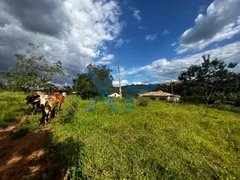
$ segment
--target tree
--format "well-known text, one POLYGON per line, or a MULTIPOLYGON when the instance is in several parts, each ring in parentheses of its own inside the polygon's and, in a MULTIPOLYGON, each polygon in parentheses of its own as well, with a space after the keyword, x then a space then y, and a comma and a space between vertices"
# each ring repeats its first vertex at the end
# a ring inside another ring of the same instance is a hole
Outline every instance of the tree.
MULTIPOLYGON (((13 89, 20 89, 25 91, 29 91, 32 89, 45 88, 43 87, 48 86, 49 81, 53 81, 52 80, 53 75, 58 74, 63 75, 64 77, 65 74, 63 70, 61 61, 58 61, 54 63, 50 66, 44 56, 37 56, 31 55, 32 51, 28 51, 28 55, 20 54, 15 54, 17 61, 15 68, 10 68, 5 71, 1 71, 0 74, 7 81, 7 85, 11 87, 13 89)), ((39 48, 39 46, 35 46, 34 44, 30 43, 29 44, 30 46, 39 48)))
POLYGON ((91 97, 102 96, 109 92, 108 91, 109 89, 112 85, 113 78, 111 74, 111 70, 104 65, 99 66, 91 64, 87 66, 85 73, 81 74, 78 74, 78 77, 75 79, 73 79, 73 85, 74 83, 73 89, 77 91, 79 95, 83 98, 89 98, 91 97))
POLYGON ((87 74, 78 74, 76 79, 73 79, 73 89, 78 92, 79 95, 84 99, 85 99, 97 96, 99 95, 96 88, 94 86, 87 74))
POLYGON ((224 61, 217 59, 217 58, 211 61, 210 59, 210 55, 206 56, 202 56, 203 60, 203 62, 199 65, 191 65, 186 71, 182 71, 179 76, 178 79, 183 82, 185 88, 184 89, 185 92, 184 95, 195 95, 203 97, 204 101, 207 101, 212 97, 213 93, 222 93, 222 98, 224 98, 229 91, 232 91, 232 87, 234 87, 234 85, 236 78, 236 73, 235 73, 229 70, 233 68, 238 64, 234 63, 230 63, 227 65, 224 61))

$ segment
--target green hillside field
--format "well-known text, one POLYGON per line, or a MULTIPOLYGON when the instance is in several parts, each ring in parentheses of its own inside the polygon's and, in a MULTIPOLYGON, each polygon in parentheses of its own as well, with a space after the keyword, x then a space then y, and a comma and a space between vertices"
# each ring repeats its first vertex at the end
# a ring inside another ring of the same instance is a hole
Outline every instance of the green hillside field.
MULTIPOLYGON (((51 129, 48 134, 47 140, 49 145, 47 148, 59 156, 62 172, 70 174, 73 180, 75 177, 98 179, 215 179, 240 179, 240 112, 239 108, 227 106, 216 106, 207 108, 203 105, 183 104, 169 103, 157 101, 151 101, 145 106, 139 106, 139 100, 135 99, 132 111, 126 111, 125 100, 116 100, 115 112, 105 101, 98 101, 94 108, 93 101, 83 100, 77 96, 73 95, 67 96, 60 115, 54 119, 50 125, 51 129)), ((19 131, 26 134, 32 131, 37 131, 43 127, 38 124, 42 114, 32 115, 28 115, 31 110, 31 106, 26 104, 25 99, 26 95, 22 93, 4 92, 0 92, 0 123, 2 128, 6 127, 13 123, 17 123, 22 116, 26 116, 26 120, 19 127, 19 131)))

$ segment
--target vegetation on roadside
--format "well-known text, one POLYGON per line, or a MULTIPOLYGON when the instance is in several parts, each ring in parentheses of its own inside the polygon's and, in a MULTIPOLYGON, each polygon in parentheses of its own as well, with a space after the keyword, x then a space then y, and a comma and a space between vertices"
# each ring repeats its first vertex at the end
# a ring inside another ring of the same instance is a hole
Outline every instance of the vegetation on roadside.
MULTIPOLYGON (((223 111, 215 108, 209 108, 206 112, 206 107, 201 105, 181 104, 174 104, 152 101, 145 107, 137 106, 138 102, 134 102, 134 110, 131 112, 126 112, 124 102, 117 101, 119 112, 113 112, 106 102, 99 101, 92 112, 85 111, 89 101, 80 100, 77 111, 74 114, 70 123, 62 123, 60 120, 53 124, 54 130, 51 136, 51 143, 56 145, 55 148, 61 152, 60 155, 64 159, 71 159, 69 156, 76 160, 76 152, 72 153, 72 149, 62 145, 69 141, 74 142, 79 142, 83 151, 79 154, 79 162, 82 166, 76 165, 76 161, 71 161, 69 166, 64 168, 70 178, 76 177, 79 173, 85 177, 89 177, 95 179, 206 179, 236 179, 240 178, 239 165, 239 160, 240 141, 239 137, 240 127, 240 114, 228 111, 227 109, 223 111), (64 147, 63 151, 59 150, 64 147)), ((76 101, 76 97, 68 97, 69 105, 72 101, 76 101)), ((74 146, 75 143, 70 143, 74 146)))
POLYGON ((21 124, 17 127, 15 131, 11 136, 13 138, 21 138, 25 136, 29 133, 33 131, 39 130, 41 128, 39 125, 40 120, 41 116, 41 113, 40 113, 36 115, 32 115, 32 106, 28 104, 26 104, 26 94, 25 94, 21 92, 6 92, 6 91, 0 93, 0 128, 5 128, 13 124, 19 123, 20 120, 23 120, 21 124))
POLYGON ((31 107, 30 106, 26 104, 26 99, 25 101, 26 96, 24 93, 20 92, 1 92, 0 95, 0 128, 3 128, 8 126, 14 123, 18 123, 21 118, 22 117, 28 113, 31 107))
POLYGON ((196 65, 192 65, 185 70, 181 72, 178 78, 182 83, 182 95, 186 101, 194 101, 200 103, 206 103, 212 100, 232 101, 236 101, 240 96, 239 92, 240 88, 239 84, 240 80, 240 74, 232 71, 237 65, 237 63, 231 63, 227 64, 223 61, 216 58, 216 59, 211 60, 210 55, 206 56, 202 56, 203 60, 202 64, 196 65))

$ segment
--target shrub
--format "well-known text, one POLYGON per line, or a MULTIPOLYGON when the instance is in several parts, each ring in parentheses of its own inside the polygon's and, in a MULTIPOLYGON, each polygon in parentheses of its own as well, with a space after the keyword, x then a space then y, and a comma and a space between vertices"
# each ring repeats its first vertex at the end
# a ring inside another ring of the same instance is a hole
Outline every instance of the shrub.
POLYGON ((64 106, 64 107, 61 113, 60 120, 61 123, 69 123, 73 122, 73 118, 78 109, 79 99, 78 97, 73 97, 73 98, 68 100, 64 106))
POLYGON ((146 107, 148 105, 149 101, 150 100, 146 99, 142 98, 144 99, 139 99, 138 104, 138 106, 142 106, 146 107))
POLYGON ((239 107, 240 105, 240 98, 238 98, 235 102, 235 106, 239 107))

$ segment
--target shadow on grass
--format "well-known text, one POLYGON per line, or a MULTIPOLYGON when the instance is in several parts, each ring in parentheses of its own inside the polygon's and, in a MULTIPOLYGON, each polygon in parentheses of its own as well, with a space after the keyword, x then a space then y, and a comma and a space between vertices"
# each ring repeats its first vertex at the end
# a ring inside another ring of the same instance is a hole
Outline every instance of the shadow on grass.
POLYGON ((90 177, 85 175, 83 171, 84 165, 85 154, 84 149, 84 143, 79 140, 75 140, 72 138, 68 138, 61 142, 56 142, 53 140, 53 136, 51 132, 49 132, 47 136, 47 141, 48 147, 47 147, 49 154, 56 154, 58 157, 59 161, 58 174, 61 174, 61 177, 67 180, 88 179, 93 179, 90 177))

